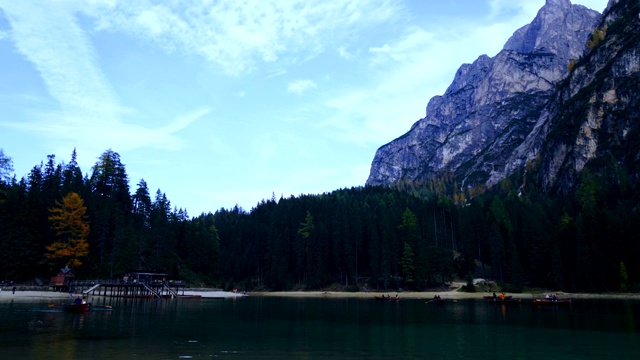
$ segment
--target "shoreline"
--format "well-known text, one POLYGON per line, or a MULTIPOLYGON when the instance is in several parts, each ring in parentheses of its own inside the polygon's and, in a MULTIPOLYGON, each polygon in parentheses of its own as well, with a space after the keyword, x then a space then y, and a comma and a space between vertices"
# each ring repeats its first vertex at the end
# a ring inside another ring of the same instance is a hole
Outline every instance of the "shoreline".
MULTIPOLYGON (((279 297, 297 297, 302 298, 306 297, 311 298, 323 297, 328 298, 372 298, 375 296, 389 295, 393 298, 396 294, 401 299, 424 300, 432 299, 437 295, 444 299, 458 300, 467 299, 483 299, 484 296, 493 294, 489 292, 479 292, 471 293, 452 291, 436 291, 414 292, 355 292, 323 291, 282 291, 280 292, 249 292, 248 296, 279 297)), ((505 293, 508 295, 524 300, 531 300, 544 298, 545 294, 554 294, 561 299, 617 299, 640 300, 640 294, 632 293, 603 293, 601 294, 589 293, 542 292, 540 293, 505 293)))
MULTIPOLYGON (((255 297, 325 298, 339 299, 344 298, 355 298, 364 299, 376 296, 389 295, 394 298, 397 294, 400 299, 420 300, 431 299, 437 295, 445 299, 459 300, 464 299, 481 299, 487 295, 491 295, 491 292, 477 292, 473 293, 461 292, 456 288, 447 291, 401 292, 379 292, 375 291, 363 292, 319 291, 285 291, 263 292, 249 292, 245 295, 239 293, 227 292, 213 289, 209 291, 203 289, 183 291, 185 296, 198 296, 203 299, 231 299, 248 296, 255 297)), ((538 293, 506 293, 516 298, 524 300, 531 300, 544 297, 547 293, 553 294, 562 299, 609 299, 640 300, 640 293, 571 293, 547 291, 538 293)), ((0 291, 0 302, 17 300, 24 301, 49 300, 63 300, 71 298, 68 293, 40 290, 17 290, 14 295, 11 290, 4 290, 0 291)), ((90 295, 90 297, 103 298, 110 298, 104 296, 90 295)), ((73 294, 74 298, 80 294, 73 294)))

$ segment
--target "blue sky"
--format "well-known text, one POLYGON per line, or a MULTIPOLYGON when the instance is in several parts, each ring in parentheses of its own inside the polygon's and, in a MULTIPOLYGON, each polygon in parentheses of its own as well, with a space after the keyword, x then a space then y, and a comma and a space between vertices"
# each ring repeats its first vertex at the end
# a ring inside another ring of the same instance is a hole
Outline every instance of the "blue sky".
MULTIPOLYGON (((429 99, 444 92, 460 65, 472 62, 483 53, 494 57, 515 30, 532 21, 545 0, 420 0, 289 0, 150 1, 91 0, 22 1, 0 0, 0 147, 11 159, 18 179, 53 153, 57 162, 68 162, 75 147, 83 173, 88 173, 100 154, 109 148, 118 153, 128 172, 132 193, 141 179, 146 181, 152 195, 160 188, 175 207, 186 209, 191 216, 237 205, 248 211, 264 199, 314 194, 365 184, 376 149, 407 132, 413 123, 423 117, 429 99)), ((574 0, 578 3, 602 13, 608 0, 574 0)))

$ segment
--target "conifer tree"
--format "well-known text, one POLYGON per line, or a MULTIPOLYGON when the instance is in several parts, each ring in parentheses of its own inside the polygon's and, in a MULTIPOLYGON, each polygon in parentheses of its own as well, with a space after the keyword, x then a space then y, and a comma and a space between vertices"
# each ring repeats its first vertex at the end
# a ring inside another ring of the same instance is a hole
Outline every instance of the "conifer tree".
POLYGON ((404 249, 401 261, 400 260, 400 265, 402 269, 402 273, 404 277, 405 282, 408 287, 412 287, 414 283, 414 275, 415 269, 414 258, 414 254, 412 248, 406 241, 404 244, 404 249))
POLYGON ((58 240, 46 247, 47 251, 46 257, 55 260, 62 260, 70 267, 79 267, 82 263, 80 259, 87 256, 89 252, 89 246, 87 240, 90 228, 86 218, 86 208, 82 199, 77 193, 72 192, 63 198, 62 202, 56 202, 57 207, 50 209, 51 214, 49 218, 52 230, 54 231, 58 240))

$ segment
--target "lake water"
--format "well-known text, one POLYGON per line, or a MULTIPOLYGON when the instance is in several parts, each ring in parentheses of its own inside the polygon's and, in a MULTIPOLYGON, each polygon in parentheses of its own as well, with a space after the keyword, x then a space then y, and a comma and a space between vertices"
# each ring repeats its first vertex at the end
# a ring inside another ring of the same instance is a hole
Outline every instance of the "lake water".
POLYGON ((0 359, 303 359, 585 359, 640 359, 640 302, 624 300, 576 300, 571 307, 537 308, 527 303, 504 306, 488 304, 480 300, 450 301, 443 305, 425 304, 424 300, 403 299, 398 302, 382 302, 372 299, 355 299, 250 297, 220 300, 202 299, 142 300, 100 298, 89 300, 113 305, 113 311, 92 311, 86 314, 65 313, 49 307, 50 302, 0 302, 0 359))

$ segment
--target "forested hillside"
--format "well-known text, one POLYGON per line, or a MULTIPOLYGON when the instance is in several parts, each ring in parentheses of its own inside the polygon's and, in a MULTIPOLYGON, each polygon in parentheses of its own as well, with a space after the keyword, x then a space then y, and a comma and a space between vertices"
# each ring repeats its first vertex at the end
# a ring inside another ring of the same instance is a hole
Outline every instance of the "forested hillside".
POLYGON ((61 267, 71 264, 81 278, 113 278, 126 270, 139 269, 165 271, 192 284, 273 290, 339 287, 347 289, 422 289, 451 280, 454 276, 491 278, 511 285, 514 289, 523 286, 540 286, 571 291, 601 291, 638 290, 640 271, 636 260, 640 255, 638 197, 623 169, 613 163, 604 176, 584 171, 575 194, 550 196, 540 191, 541 185, 519 173, 490 189, 477 189, 472 193, 453 193, 457 186, 451 177, 425 182, 343 189, 324 194, 265 200, 249 211, 237 208, 189 217, 186 210, 172 208, 167 196, 158 189, 153 196, 143 179, 131 190, 125 167, 116 151, 108 150, 101 155, 91 170, 85 176, 75 161, 75 150, 69 162, 56 163, 54 155, 48 155, 47 162, 35 166, 24 179, 10 178, 11 158, 1 152, 0 211, 0 275, 3 280, 30 282, 36 277, 47 279, 61 267), (89 225, 86 241, 88 253, 81 253, 82 231, 63 232, 60 221, 69 223, 68 229, 82 229, 78 222, 89 225))

